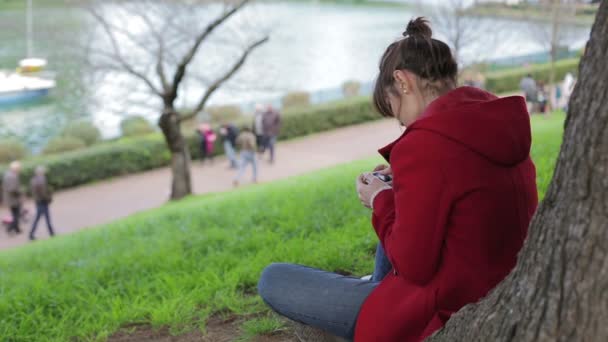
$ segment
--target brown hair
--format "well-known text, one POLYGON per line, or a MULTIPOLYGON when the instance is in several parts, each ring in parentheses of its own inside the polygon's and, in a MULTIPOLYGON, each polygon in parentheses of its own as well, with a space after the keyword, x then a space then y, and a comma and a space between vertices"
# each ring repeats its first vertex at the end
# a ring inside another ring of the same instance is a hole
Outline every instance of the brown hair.
POLYGON ((393 74, 395 70, 407 70, 418 76, 423 83, 420 87, 429 92, 439 95, 456 86, 456 79, 458 71, 457 64, 448 45, 441 41, 432 38, 432 31, 425 17, 419 17, 409 22, 402 38, 388 46, 380 61, 378 77, 376 81, 373 96, 373 102, 377 111, 384 116, 390 117, 394 116, 387 98, 387 90, 397 95, 398 93, 394 86, 394 78, 393 74))

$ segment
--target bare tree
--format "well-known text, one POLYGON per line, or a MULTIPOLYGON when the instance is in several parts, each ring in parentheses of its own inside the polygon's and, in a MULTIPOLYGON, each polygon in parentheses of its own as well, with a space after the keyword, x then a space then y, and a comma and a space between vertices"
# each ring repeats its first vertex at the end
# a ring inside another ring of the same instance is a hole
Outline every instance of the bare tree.
POLYGON ((470 14, 469 9, 472 4, 470 0, 447 0, 435 3, 431 6, 426 5, 420 0, 417 6, 420 12, 431 18, 433 25, 441 35, 443 35, 442 39, 450 46, 459 64, 462 65, 464 61, 463 52, 467 49, 486 41, 491 40, 493 35, 497 34, 500 30, 496 27, 496 23, 493 23, 494 27, 488 27, 488 21, 483 18, 475 16, 470 14))
POLYGON ((579 70, 579 80, 571 98, 563 142, 554 176, 546 197, 535 216, 529 230, 530 234, 519 256, 516 268, 498 287, 479 303, 466 306, 451 318, 443 329, 431 337, 429 341, 603 341, 608 341, 608 244, 608 129, 608 70, 605 63, 608 52, 608 1, 602 1, 579 70))
POLYGON ((212 95, 238 72, 254 50, 269 40, 268 36, 260 34, 257 38, 246 37, 249 30, 240 26, 236 17, 251 0, 230 1, 165 1, 161 0, 119 1, 92 2, 87 8, 99 26, 100 35, 106 38, 103 42, 95 42, 87 47, 88 51, 94 58, 93 66, 97 69, 117 75, 127 75, 145 88, 147 93, 158 102, 160 116, 158 123, 172 157, 171 165, 172 176, 171 199, 180 199, 192 192, 190 172, 190 153, 181 128, 183 122, 193 118, 204 109, 212 95), (187 111, 177 107, 177 100, 188 80, 200 89, 197 99, 187 111), (203 45, 209 45, 206 54, 202 55, 203 45), (202 71, 197 59, 206 63, 202 71))
POLYGON ((555 62, 566 32, 566 25, 570 19, 574 17, 576 10, 576 4, 574 0, 546 0, 539 3, 541 13, 546 13, 548 20, 548 24, 539 23, 537 17, 532 16, 526 18, 530 23, 530 32, 539 44, 549 51, 549 60, 551 65, 548 84, 555 84, 555 62))
POLYGON ((466 10, 469 2, 465 0, 448 0, 436 5, 432 15, 434 26, 438 27, 441 32, 445 35, 445 40, 452 49, 460 65, 462 59, 462 50, 473 43, 480 34, 478 20, 467 15, 466 10))

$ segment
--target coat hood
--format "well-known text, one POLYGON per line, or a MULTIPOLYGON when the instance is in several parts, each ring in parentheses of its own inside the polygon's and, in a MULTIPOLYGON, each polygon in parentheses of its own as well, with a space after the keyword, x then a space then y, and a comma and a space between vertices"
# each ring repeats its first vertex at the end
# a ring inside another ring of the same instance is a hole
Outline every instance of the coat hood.
MULTIPOLYGON (((494 163, 505 166, 512 166, 520 163, 529 157, 531 145, 531 131, 530 120, 525 101, 522 96, 513 96, 500 98, 488 92, 472 87, 460 87, 440 97, 431 103, 420 118, 408 127, 404 135, 415 130, 424 130, 433 132, 463 145, 494 163)), ((396 142, 379 151, 387 158, 396 142)))

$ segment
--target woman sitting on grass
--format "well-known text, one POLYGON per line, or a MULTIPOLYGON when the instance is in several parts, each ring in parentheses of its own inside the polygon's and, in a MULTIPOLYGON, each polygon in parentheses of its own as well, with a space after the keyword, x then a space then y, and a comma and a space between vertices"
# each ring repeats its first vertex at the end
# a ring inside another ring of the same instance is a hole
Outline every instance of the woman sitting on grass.
MULTIPOLYGON (((423 17, 410 22, 402 39, 390 45, 382 57, 373 98, 376 109, 385 116, 394 117, 407 128, 401 138, 379 151, 391 165, 376 168, 383 174, 392 176, 392 182, 371 173, 362 174, 357 181, 357 190, 362 204, 372 209, 372 223, 382 246, 377 259, 384 259, 383 248, 389 260, 388 272, 376 272, 372 280, 363 280, 293 264, 272 264, 264 270, 258 285, 260 295, 271 308, 290 319, 322 329, 335 335, 361 342, 400 342, 421 341, 443 326, 451 315, 468 303, 476 302, 503 280, 516 264, 517 255, 526 237, 529 223, 537 205, 537 190, 535 182, 535 168, 530 158, 531 130, 525 100, 518 96, 501 98, 479 89, 470 87, 456 87, 457 65, 447 45, 431 37, 432 31, 423 17)), ((377 264, 376 269, 388 269, 377 264)))

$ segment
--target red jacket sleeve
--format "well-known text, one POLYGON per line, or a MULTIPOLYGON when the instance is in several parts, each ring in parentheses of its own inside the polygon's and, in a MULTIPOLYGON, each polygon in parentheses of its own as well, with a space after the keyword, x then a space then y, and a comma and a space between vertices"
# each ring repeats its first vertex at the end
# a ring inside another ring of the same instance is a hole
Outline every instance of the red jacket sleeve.
POLYGON ((377 195, 374 201, 372 223, 389 259, 398 275, 402 276, 414 283, 423 286, 431 281, 439 265, 441 254, 441 250, 445 236, 445 227, 449 208, 445 178, 438 161, 433 161, 427 150, 419 146, 408 148, 414 140, 414 134, 410 134, 412 139, 404 140, 394 148, 391 154, 391 167, 393 171, 393 185, 394 191, 384 191, 377 195))

